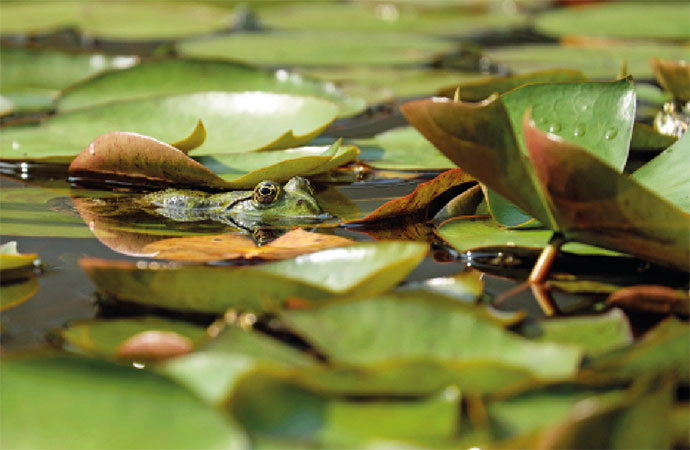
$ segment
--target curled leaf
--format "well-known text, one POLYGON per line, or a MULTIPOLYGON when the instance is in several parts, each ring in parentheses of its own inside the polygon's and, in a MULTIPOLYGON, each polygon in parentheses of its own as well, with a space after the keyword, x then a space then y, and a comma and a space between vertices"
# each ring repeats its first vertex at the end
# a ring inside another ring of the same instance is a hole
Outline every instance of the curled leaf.
POLYGON ((607 303, 624 308, 637 310, 647 312, 663 314, 676 314, 687 316, 690 312, 690 300, 685 292, 673 289, 669 287, 657 285, 638 285, 621 289, 611 294, 607 299, 607 303))
POLYGON ((686 61, 681 60, 677 61, 673 60, 661 59, 653 56, 650 60, 650 64, 657 80, 665 90, 671 93, 674 99, 684 102, 690 101, 690 64, 686 61))
POLYGON ((130 337, 119 346, 116 353, 118 358, 137 359, 163 359, 184 354, 189 353, 193 350, 193 342, 188 338, 172 331, 162 331, 152 330, 150 331, 144 331, 130 337))
POLYGON ((206 138, 206 130, 201 120, 199 120, 195 128, 190 135, 183 139, 170 144, 171 145, 181 151, 187 153, 192 150, 202 145, 206 138))

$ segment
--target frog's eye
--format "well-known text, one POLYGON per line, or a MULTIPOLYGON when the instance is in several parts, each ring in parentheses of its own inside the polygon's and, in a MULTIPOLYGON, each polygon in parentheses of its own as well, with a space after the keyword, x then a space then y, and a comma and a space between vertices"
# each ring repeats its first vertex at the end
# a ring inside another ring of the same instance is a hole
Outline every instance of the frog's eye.
POLYGON ((256 203, 261 204, 269 204, 274 202, 278 199, 280 188, 278 184, 274 182, 270 181, 262 181, 254 188, 253 199, 256 203))

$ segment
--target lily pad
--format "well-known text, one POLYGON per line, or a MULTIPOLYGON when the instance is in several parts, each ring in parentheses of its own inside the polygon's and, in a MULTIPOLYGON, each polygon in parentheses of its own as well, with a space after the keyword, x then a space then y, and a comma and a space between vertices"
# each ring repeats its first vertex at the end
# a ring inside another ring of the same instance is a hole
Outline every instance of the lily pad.
POLYGON ((155 317, 143 317, 128 319, 92 320, 74 323, 59 331, 60 336, 72 348, 93 356, 111 359, 119 358, 144 360, 149 359, 158 359, 165 356, 174 356, 190 352, 195 346, 200 344, 206 338, 205 329, 185 322, 168 320, 155 317), (154 343, 136 342, 131 339, 153 331, 161 334, 161 339, 154 343))
POLYGON ((555 342, 565 344, 580 345, 588 355, 599 355, 603 353, 630 345, 633 339, 630 326, 624 313, 616 308, 607 313, 595 316, 553 318, 536 322, 529 322, 520 329, 521 334, 534 340, 542 342, 555 342))
POLYGON ((374 167, 382 169, 413 170, 421 170, 426 169, 430 170, 449 169, 456 165, 446 157, 438 150, 418 131, 413 127, 407 127, 401 127, 386 131, 368 139, 357 139, 353 141, 360 149, 360 160, 374 167))
POLYGON ((384 291, 398 284, 426 255, 427 245, 410 242, 386 242, 382 243, 363 243, 341 248, 329 249, 259 266, 239 267, 210 267, 163 265, 159 263, 139 264, 122 261, 108 261, 90 258, 81 259, 79 263, 101 290, 118 299, 176 309, 221 313, 230 308, 262 310, 279 308, 287 299, 294 297, 312 301, 354 294, 373 294, 384 291))
POLYGON ((143 3, 132 1, 115 2, 103 1, 86 1, 17 2, 3 6, 3 33, 32 33, 49 31, 70 26, 77 27, 88 35, 114 39, 162 39, 202 33, 227 28, 231 23, 232 11, 212 5, 174 2, 155 3, 143 3))
POLYGON ((509 333, 488 316, 484 310, 455 302, 449 302, 447 298, 431 294, 399 293, 370 298, 336 302, 320 305, 308 310, 285 311, 280 316, 290 328, 334 362, 359 366, 404 358, 436 359, 442 361, 467 362, 501 362, 529 369, 536 375, 544 378, 570 376, 576 371, 581 354, 576 348, 549 343, 535 343, 509 333))
POLYGON ((220 260, 235 259, 281 260, 328 248, 345 246, 355 242, 341 236, 310 232, 299 228, 295 228, 279 238, 259 247, 253 240, 245 236, 233 234, 198 236, 164 239, 146 245, 142 251, 160 259, 166 259, 182 261, 207 262, 220 260))
MULTIPOLYGON (((596 45, 566 45, 538 44, 516 47, 510 46, 487 49, 483 52, 491 61, 505 66, 515 73, 527 73, 537 71, 555 69, 572 69, 580 71, 593 79, 612 79, 619 74, 622 62, 626 62, 627 72, 639 80, 653 78, 654 74, 648 62, 651 57, 678 60, 687 58, 687 47, 675 44, 639 43, 632 45, 621 43, 607 43, 596 45)), ((662 28, 655 25, 655 29, 662 28)))
POLYGON ((223 414, 207 406, 179 385, 159 375, 116 364, 76 357, 56 356, 51 358, 19 360, 3 359, 0 381, 3 394, 0 403, 0 428, 4 446, 18 449, 53 448, 97 448, 106 449, 172 447, 193 447, 233 449, 247 448, 248 443, 243 431, 223 414), (80 433, 73 432, 72 427, 79 423, 80 433))
POLYGON ((172 142, 179 139, 179 129, 192 129, 200 119, 206 124, 207 140, 193 155, 198 156, 246 152, 255 150, 294 147, 310 141, 334 120, 338 112, 338 106, 331 102, 313 97, 301 97, 261 92, 230 93, 226 92, 206 92, 114 103, 57 115, 36 126, 25 125, 1 129, 0 158, 10 160, 72 158, 97 136, 114 131, 127 131, 155 137, 164 142, 172 142))
POLYGON ((258 64, 277 65, 380 65, 415 63, 427 61, 435 56, 454 49, 456 45, 451 42, 426 36, 403 33, 372 32, 360 34, 349 32, 324 31, 326 32, 278 32, 267 34, 239 34, 215 37, 202 40, 191 40, 178 43, 177 48, 180 54, 194 57, 236 59, 258 64))
POLYGON ((122 68, 130 66, 137 62, 137 58, 128 56, 112 56, 101 54, 68 53, 50 50, 41 51, 13 48, 2 48, 0 55, 0 93, 13 101, 15 112, 31 111, 51 108, 59 90, 68 86, 77 81, 110 68, 122 68))
POLYGON ((122 70, 111 70, 72 86, 61 92, 56 105, 61 112, 117 101, 208 91, 228 91, 232 92, 253 91, 262 91, 287 94, 321 97, 339 104, 341 108, 340 114, 345 116, 356 114, 364 108, 364 99, 349 98, 331 83, 321 81, 282 69, 274 71, 253 67, 239 62, 229 61, 178 58, 180 59, 157 59, 145 61, 135 66, 122 70))
POLYGON ((642 3, 630 2, 585 5, 581 7, 555 9, 540 14, 536 17, 534 25, 539 32, 553 36, 575 35, 604 36, 628 38, 649 38, 686 39, 688 26, 687 6, 681 2, 668 2, 656 3, 651 7, 642 3))
POLYGON ((17 241, 10 241, 0 245, 0 272, 9 270, 33 267, 35 262, 38 258, 38 253, 19 253, 17 249, 17 241))

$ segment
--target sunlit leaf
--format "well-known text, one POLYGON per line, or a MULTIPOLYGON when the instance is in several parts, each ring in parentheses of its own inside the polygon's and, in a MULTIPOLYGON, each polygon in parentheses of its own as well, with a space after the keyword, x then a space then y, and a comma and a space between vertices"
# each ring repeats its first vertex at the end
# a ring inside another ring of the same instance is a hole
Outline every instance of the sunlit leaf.
POLYGON ((341 115, 350 115, 361 111, 364 106, 364 100, 355 98, 349 98, 331 84, 284 70, 271 71, 232 61, 225 61, 176 58, 150 60, 124 70, 110 71, 70 87, 61 93, 57 101, 57 106, 60 111, 64 111, 116 101, 207 91, 262 91, 298 95, 310 95, 324 98, 338 103, 341 108, 341 115))
POLYGON ((281 65, 379 65, 421 62, 434 56, 451 50, 455 47, 454 43, 431 37, 400 33, 375 32, 359 34, 348 32, 327 31, 323 32, 298 32, 237 34, 185 41, 177 44, 178 51, 184 55, 207 58, 232 58, 260 64, 281 65))
POLYGON ((17 241, 10 241, 0 245, 0 271, 33 267, 35 260, 40 256, 36 253, 19 253, 17 247, 17 241))
POLYGON ((2 365, 0 412, 2 419, 0 424, 3 446, 20 449, 51 448, 99 448, 103 449, 196 447, 226 449, 246 448, 248 444, 243 432, 226 416, 202 403, 189 392, 163 377, 149 372, 95 360, 62 356, 41 359, 25 360, 4 359, 2 365), (78 426, 78 433, 73 427, 78 426))
POLYGON ((568 238, 625 252, 686 271, 690 266, 690 216, 675 206, 626 175, 618 173, 614 168, 579 147, 551 134, 544 133, 531 122, 526 120, 524 130, 532 165, 551 206, 558 227, 568 238))
POLYGON ((187 154, 191 149, 192 150, 202 145, 205 140, 207 135, 206 130, 201 120, 197 122, 196 126, 190 135, 178 141, 170 143, 170 145, 187 154))
POLYGON ((683 39, 687 38, 687 6, 680 2, 655 3, 653 7, 637 2, 625 2, 603 3, 574 8, 556 8, 539 14, 535 20, 535 27, 540 32, 552 36, 575 35, 604 36, 632 38, 652 38, 683 39))
POLYGON ((179 321, 166 320, 155 317, 143 317, 143 318, 95 320, 76 322, 58 332, 69 346, 90 355, 108 358, 139 359, 143 360, 160 358, 189 352, 206 337, 204 328, 179 321), (150 335, 141 335, 150 332, 165 333, 169 334, 150 335))
POLYGON ((39 125, 27 125, 3 128, 0 132, 0 158, 9 160, 71 158, 89 144, 96 136, 115 131, 127 131, 155 137, 164 142, 174 142, 180 138, 180 130, 191 130, 200 119, 204 122, 207 132, 207 138, 204 144, 194 151, 193 155, 198 156, 246 152, 254 150, 295 147, 307 142, 317 135, 334 120, 338 112, 338 106, 332 102, 314 97, 303 97, 262 92, 205 92, 112 103, 57 115, 44 121, 39 125))
POLYGON ((291 258, 299 255, 333 247, 338 247, 354 243, 354 241, 340 236, 309 232, 300 228, 296 228, 263 246, 257 246, 253 240, 245 236, 234 234, 196 236, 164 239, 148 244, 142 249, 144 253, 151 254, 160 259, 202 262, 241 258, 245 259, 276 260, 291 258))
POLYGON ((557 344, 532 342, 506 331, 481 308, 475 308, 428 293, 399 293, 367 299, 361 299, 324 304, 308 310, 285 311, 280 315, 291 329, 335 362, 360 366, 403 358, 436 359, 442 361, 469 362, 500 362, 526 368, 541 377, 559 377, 573 375, 582 354, 576 348, 557 344))
POLYGON ((118 299, 176 309, 222 313, 228 308, 253 309, 258 310, 279 308, 287 299, 295 297, 310 300, 316 300, 352 294, 375 294, 386 290, 398 284, 419 262, 426 254, 427 248, 425 244, 409 242, 387 242, 383 243, 364 243, 341 248, 329 249, 296 257, 292 259, 257 266, 241 267, 209 267, 166 265, 158 263, 140 264, 122 261, 108 261, 90 258, 80 259, 80 264, 100 289, 118 299))
POLYGON ((194 4, 175 2, 153 3, 144 3, 132 1, 117 2, 101 1, 52 1, 50 2, 19 2, 3 6, 3 33, 25 33, 56 30, 66 25, 75 26, 91 36, 114 39, 155 39, 170 38, 201 33, 226 28, 230 23, 233 14, 230 10, 206 4, 194 4))
POLYGON ((552 318, 535 322, 527 322, 519 331, 524 335, 535 341, 579 345, 590 355, 597 355, 615 349, 627 346, 632 343, 632 335, 629 324, 624 313, 619 309, 613 309, 605 314, 594 316, 552 318))

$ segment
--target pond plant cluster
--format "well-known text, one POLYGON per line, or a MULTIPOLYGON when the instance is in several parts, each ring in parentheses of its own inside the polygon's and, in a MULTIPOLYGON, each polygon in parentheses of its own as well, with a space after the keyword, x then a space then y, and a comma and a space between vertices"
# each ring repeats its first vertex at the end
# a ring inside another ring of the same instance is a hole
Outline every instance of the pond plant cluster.
POLYGON ((690 334, 688 329, 690 253, 690 14, 688 2, 425 0, 130 2, 6 0, 0 6, 0 267, 1 283, 0 448, 687 448, 690 444, 690 334))

